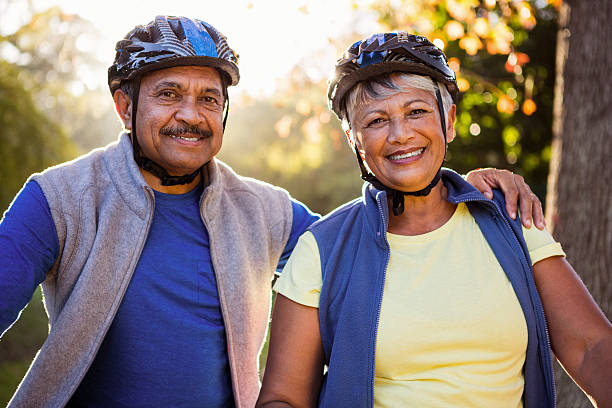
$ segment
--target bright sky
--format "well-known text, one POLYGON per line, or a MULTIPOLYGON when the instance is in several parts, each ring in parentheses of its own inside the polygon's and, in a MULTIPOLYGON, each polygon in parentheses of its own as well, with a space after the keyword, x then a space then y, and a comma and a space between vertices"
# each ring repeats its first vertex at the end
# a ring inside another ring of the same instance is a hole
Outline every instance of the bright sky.
POLYGON ((78 14, 94 23, 103 33, 105 42, 96 46, 100 51, 99 57, 109 65, 114 57, 114 44, 137 24, 145 24, 158 14, 185 15, 206 21, 214 26, 226 36, 230 45, 240 56, 239 64, 241 75, 239 90, 255 95, 271 93, 277 78, 282 78, 298 61, 308 64, 308 73, 314 77, 327 76, 337 57, 337 51, 329 43, 329 39, 355 32, 365 35, 377 30, 374 15, 363 11, 358 17, 351 5, 351 0, 222 0, 212 1, 150 0, 140 1, 118 0, 89 1, 77 0, 33 0, 34 5, 40 10, 58 4, 65 12, 78 14), (316 58, 304 58, 319 50, 316 58))

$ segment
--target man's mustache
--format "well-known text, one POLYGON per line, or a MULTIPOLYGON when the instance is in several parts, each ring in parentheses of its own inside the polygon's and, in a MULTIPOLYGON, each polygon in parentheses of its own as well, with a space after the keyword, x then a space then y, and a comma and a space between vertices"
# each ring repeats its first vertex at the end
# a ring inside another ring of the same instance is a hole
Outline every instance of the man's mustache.
POLYGON ((180 136, 187 133, 197 135, 203 138, 207 138, 212 137, 212 131, 207 129, 201 129, 200 127, 193 125, 195 126, 172 126, 164 127, 158 132, 162 135, 169 136, 180 136))

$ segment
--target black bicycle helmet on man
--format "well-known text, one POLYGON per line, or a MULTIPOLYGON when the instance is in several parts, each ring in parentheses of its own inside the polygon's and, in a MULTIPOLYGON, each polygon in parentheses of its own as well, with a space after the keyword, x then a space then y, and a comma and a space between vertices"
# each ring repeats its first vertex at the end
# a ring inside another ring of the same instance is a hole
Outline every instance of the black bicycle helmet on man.
MULTIPOLYGON (((200 66, 216 68, 223 83, 224 110, 223 127, 225 127, 228 112, 229 102, 227 95, 227 87, 239 83, 238 56, 228 45, 226 37, 212 26, 202 21, 185 17, 158 16, 146 26, 137 26, 116 44, 116 54, 114 62, 108 69, 108 84, 112 95, 120 88, 131 98, 131 116, 136 119, 141 80, 144 75, 161 69, 184 66, 200 66)), ((159 178, 162 185, 168 186, 191 183, 200 172, 201 168, 189 174, 181 175, 170 175, 164 167, 142 154, 136 135, 136 121, 132 120, 131 137, 134 148, 134 158, 140 167, 159 178)))

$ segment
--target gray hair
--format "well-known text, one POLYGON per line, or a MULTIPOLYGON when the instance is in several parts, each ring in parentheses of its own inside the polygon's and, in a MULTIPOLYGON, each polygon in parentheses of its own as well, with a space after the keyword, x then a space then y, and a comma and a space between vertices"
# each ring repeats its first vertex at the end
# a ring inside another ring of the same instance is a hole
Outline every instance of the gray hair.
MULTIPOLYGON (((351 89, 350 89, 345 97, 345 110, 342 123, 344 129, 350 129, 350 118, 354 112, 369 102, 374 99, 383 99, 405 91, 409 88, 414 88, 430 92, 435 98, 435 87, 431 78, 427 76, 400 72, 394 72, 381 75, 368 80, 359 82, 351 89)), ((452 97, 444 84, 440 82, 437 82, 440 91, 447 124, 449 117, 448 113, 453 103, 452 97)))

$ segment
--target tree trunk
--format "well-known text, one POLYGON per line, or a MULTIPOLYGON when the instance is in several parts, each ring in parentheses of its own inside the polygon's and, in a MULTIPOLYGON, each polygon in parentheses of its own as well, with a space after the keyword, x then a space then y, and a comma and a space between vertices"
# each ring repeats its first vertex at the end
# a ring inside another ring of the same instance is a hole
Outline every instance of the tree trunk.
MULTIPOLYGON (((553 143, 547 195, 547 223, 554 236, 563 246, 568 259, 608 318, 612 315, 612 214, 612 44, 612 2, 608 0, 565 0, 561 11, 557 50, 557 70, 553 127, 553 143)), ((591 407, 590 402, 557 363, 556 370, 558 408, 591 407)))

